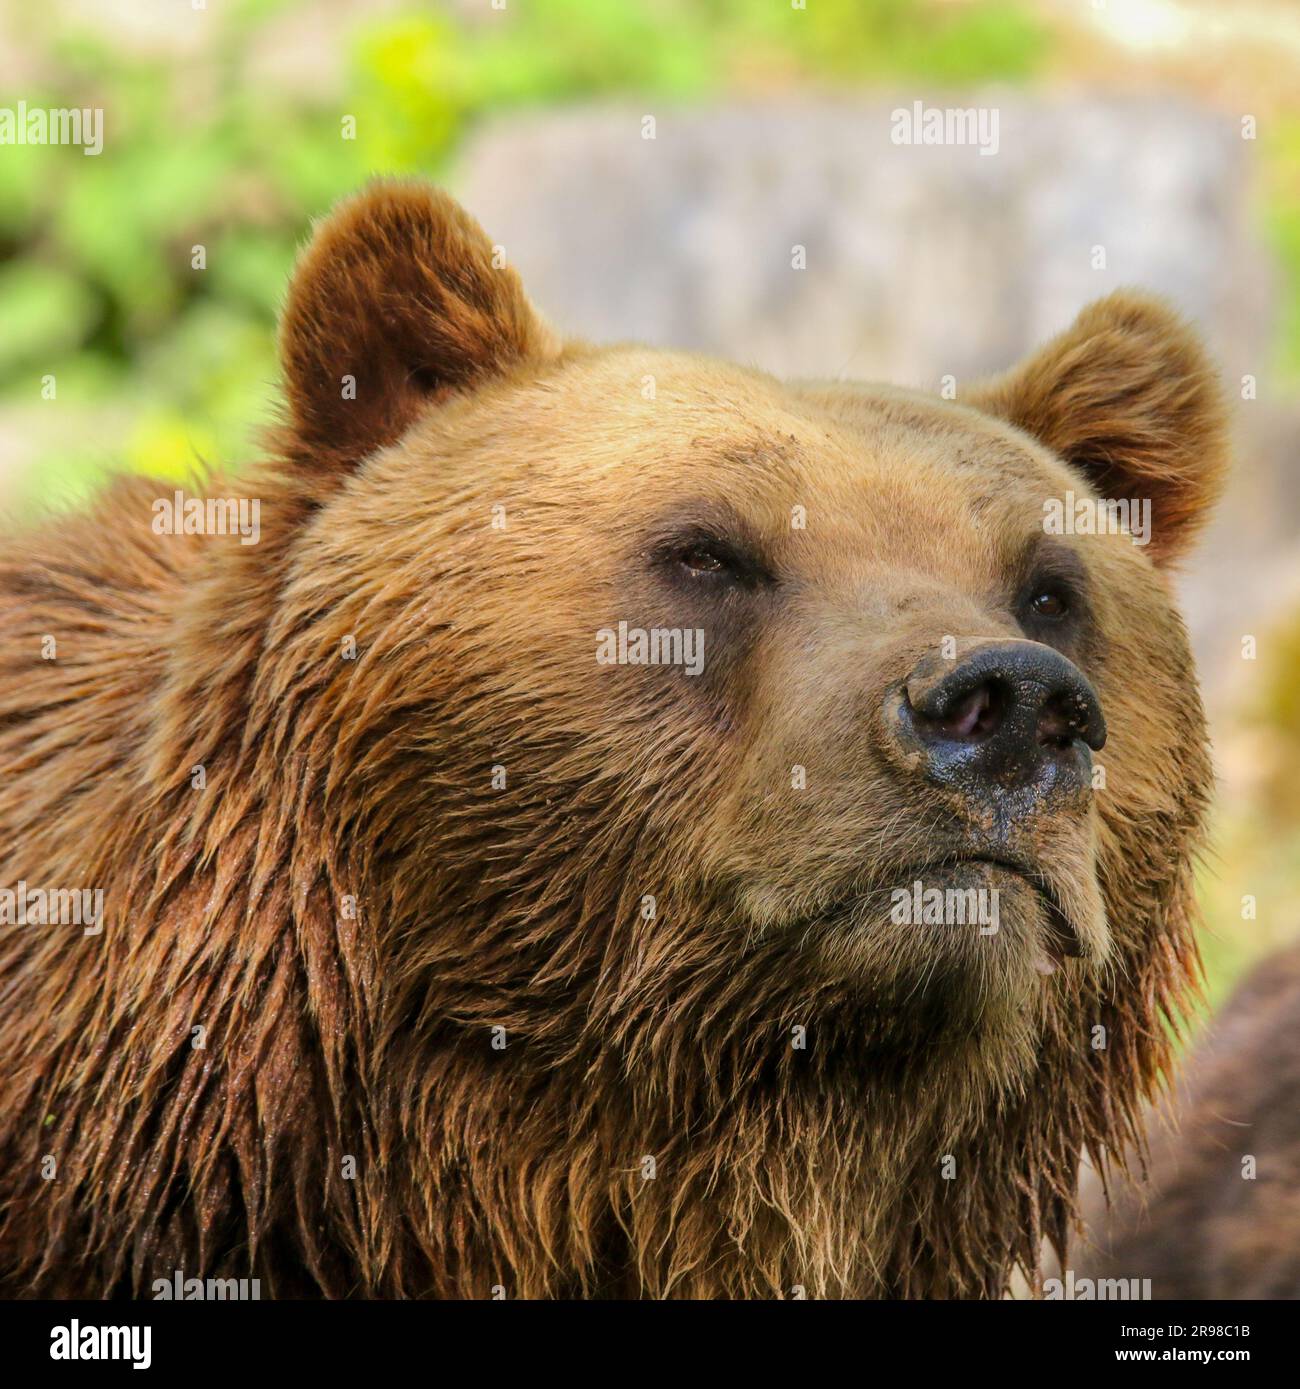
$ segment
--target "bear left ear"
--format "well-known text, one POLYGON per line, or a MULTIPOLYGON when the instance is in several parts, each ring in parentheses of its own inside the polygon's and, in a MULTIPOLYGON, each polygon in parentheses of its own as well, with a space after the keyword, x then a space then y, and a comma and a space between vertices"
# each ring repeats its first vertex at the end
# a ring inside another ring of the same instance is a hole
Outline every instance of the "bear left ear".
POLYGON ((1080 472, 1101 499, 1150 499, 1152 520, 1151 557, 1163 563, 1183 552, 1207 517, 1223 486, 1229 459, 1227 416, 1219 380, 1196 334, 1165 303, 1123 290, 1087 306, 1070 328, 1010 372, 974 390, 972 404, 1021 428, 1080 472))
POLYGON ((294 273, 281 323, 281 357, 291 421, 289 448, 302 461, 352 463, 399 438, 421 412, 438 399, 504 373, 531 358, 554 354, 556 343, 530 305, 514 269, 494 263, 494 249, 480 226, 447 194, 422 183, 380 182, 336 209, 315 232, 294 273))

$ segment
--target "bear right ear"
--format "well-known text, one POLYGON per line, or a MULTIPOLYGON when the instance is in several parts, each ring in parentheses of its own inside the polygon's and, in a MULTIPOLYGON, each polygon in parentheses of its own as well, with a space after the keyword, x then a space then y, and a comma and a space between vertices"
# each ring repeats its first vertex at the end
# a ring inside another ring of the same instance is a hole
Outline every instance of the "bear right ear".
POLYGON ((1221 383, 1196 334, 1163 301, 1129 291, 1119 291, 1084 308, 1072 326, 1007 374, 970 392, 971 403, 1014 424, 1057 453, 1105 499, 1148 499, 1152 510, 1151 557, 1159 564, 1178 558, 1207 519, 1223 485, 1229 459, 1228 423, 1221 383))
POLYGON ((558 345, 532 308, 513 269, 494 264, 493 247, 479 225, 449 195, 422 183, 380 182, 336 209, 317 230, 294 272, 281 325, 280 350, 291 422, 289 450, 304 462, 350 464, 399 438, 424 409, 441 397, 507 371, 528 359, 554 355, 558 345))

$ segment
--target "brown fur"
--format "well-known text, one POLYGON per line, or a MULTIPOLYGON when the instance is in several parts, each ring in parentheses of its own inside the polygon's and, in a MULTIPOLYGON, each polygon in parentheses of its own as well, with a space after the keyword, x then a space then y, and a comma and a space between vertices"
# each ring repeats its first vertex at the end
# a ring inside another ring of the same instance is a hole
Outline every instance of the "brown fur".
POLYGON ((888 388, 780 383, 762 374, 675 353, 558 343, 460 209, 427 189, 381 184, 333 216, 302 259, 282 335, 289 417, 262 466, 210 490, 262 499, 262 543, 151 534, 150 501, 171 488, 138 478, 115 483, 92 509, 11 541, 0 564, 0 881, 105 887, 106 930, 8 926, 0 950, 0 1272, 14 1291, 146 1294, 152 1277, 258 1274, 273 1294, 507 1295, 1000 1295, 1015 1263, 1033 1267, 1041 1237, 1065 1241, 1080 1149, 1120 1154, 1170 1056, 1166 1031, 1194 985, 1189 868, 1211 779, 1193 670, 1164 574, 1124 536, 1077 537, 1093 617, 1069 650, 1100 692, 1110 730, 1107 788, 1083 812, 1017 826, 1085 927, 1085 956, 1042 980, 1031 963, 1047 925, 1037 895, 1013 885, 998 936, 899 928, 888 921, 889 887, 968 830, 970 810, 920 782, 884 735, 880 695, 948 634, 1020 636, 1006 593, 1041 537, 1042 498, 1088 482, 1051 450, 1081 440, 1119 496, 1158 486, 1161 553, 1173 553, 1214 496, 1222 461, 1220 405, 1199 347, 1168 309, 1130 295, 1102 302, 1075 329, 1097 350, 1048 351, 961 405, 888 388), (780 582, 712 604, 667 580, 655 556, 684 520, 750 536, 780 582), (593 662, 594 632, 620 621, 704 627, 712 656, 706 674, 593 662))
POLYGON ((1300 1126, 1297 1122, 1300 1075, 1300 948, 1264 960, 1235 993, 1190 1061, 1176 1104, 1152 1117, 1151 1164, 1146 1182, 1127 1189, 1109 1217, 1098 1207, 1089 1231, 1096 1244, 1075 1260, 1080 1277, 1150 1279, 1153 1298, 1300 1298, 1300 1126))
POLYGON ((1218 383, 1193 334, 1178 328, 1143 296, 1119 293, 1089 307, 1035 359, 1032 371, 1013 372, 990 389, 984 405, 1041 441, 1085 474, 1100 497, 1150 496, 1154 515, 1153 556, 1161 560, 1181 553, 1208 517, 1207 496, 1216 496, 1223 483, 1229 449, 1218 383))

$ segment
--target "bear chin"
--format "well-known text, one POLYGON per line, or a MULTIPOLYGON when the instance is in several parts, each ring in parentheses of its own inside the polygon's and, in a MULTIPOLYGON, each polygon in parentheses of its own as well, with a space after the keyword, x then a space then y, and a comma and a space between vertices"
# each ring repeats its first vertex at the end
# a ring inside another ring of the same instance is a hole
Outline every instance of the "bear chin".
POLYGON ((799 933, 816 952, 823 966, 861 994, 863 1004, 879 1017, 889 1019, 889 1036, 897 1037, 901 1030, 934 1038, 955 1032, 977 1036, 991 1025, 998 1031, 1010 1015, 1021 1023, 1042 1014, 1062 988, 1068 993, 1076 975, 1093 972, 1105 958, 1081 944, 1081 937, 1093 939, 1096 927, 1086 932, 1071 924, 1054 889, 1029 881, 1020 871, 994 862, 964 861, 902 874, 900 887, 869 892, 833 910, 799 933))

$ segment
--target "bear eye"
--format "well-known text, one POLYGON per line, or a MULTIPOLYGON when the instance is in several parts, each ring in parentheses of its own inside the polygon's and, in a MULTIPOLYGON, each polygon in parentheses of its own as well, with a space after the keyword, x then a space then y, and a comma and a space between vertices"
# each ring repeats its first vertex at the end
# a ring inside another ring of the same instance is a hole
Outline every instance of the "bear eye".
POLYGON ((724 547, 714 542, 695 542, 680 548, 676 553, 675 558, 678 564, 693 573, 704 574, 714 574, 735 573, 734 559, 724 547))
POLYGON ((1020 579, 1009 607, 1026 635, 1034 639, 1056 645, 1081 642, 1091 628, 1088 575, 1080 559, 1071 550, 1038 541, 1021 560, 1020 579))
POLYGON ((1030 609, 1036 616, 1047 619, 1061 619, 1070 612, 1069 598, 1059 590, 1051 588, 1043 588, 1032 597, 1029 604, 1030 609))
POLYGON ((748 591, 773 584, 772 575, 755 552, 747 546, 725 538, 709 529, 692 527, 666 539, 650 550, 650 557, 655 565, 684 584, 705 587, 711 592, 721 594, 737 589, 748 591))

